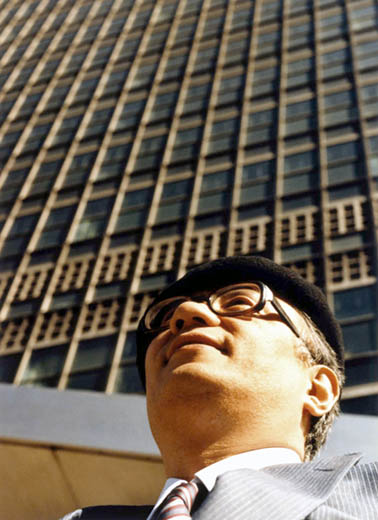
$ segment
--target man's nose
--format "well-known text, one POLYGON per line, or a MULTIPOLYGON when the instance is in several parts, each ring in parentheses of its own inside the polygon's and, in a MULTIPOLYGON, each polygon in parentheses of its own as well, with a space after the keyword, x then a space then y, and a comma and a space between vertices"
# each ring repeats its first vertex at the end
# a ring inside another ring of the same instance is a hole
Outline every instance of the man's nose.
POLYGON ((195 326, 216 326, 220 324, 220 317, 211 311, 206 302, 185 301, 178 306, 170 320, 170 331, 174 334, 195 326))

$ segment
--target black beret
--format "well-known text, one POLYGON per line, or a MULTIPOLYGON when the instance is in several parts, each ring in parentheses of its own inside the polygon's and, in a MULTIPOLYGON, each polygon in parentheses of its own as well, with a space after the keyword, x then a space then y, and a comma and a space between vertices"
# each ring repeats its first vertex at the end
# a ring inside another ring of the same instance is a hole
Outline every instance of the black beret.
MULTIPOLYGON (((257 256, 235 256, 222 258, 206 263, 192 269, 181 278, 160 292, 151 305, 164 299, 179 295, 189 295, 200 290, 214 290, 235 283, 250 281, 260 281, 266 284, 276 295, 292 305, 297 309, 306 313, 318 327, 336 354, 341 368, 344 368, 344 350, 341 329, 328 305, 326 298, 321 290, 304 279, 295 271, 280 265, 266 258, 257 256)), ((141 319, 137 333, 137 364, 141 380, 145 385, 145 370, 144 365, 146 352, 149 344, 154 337, 144 329, 141 319)))

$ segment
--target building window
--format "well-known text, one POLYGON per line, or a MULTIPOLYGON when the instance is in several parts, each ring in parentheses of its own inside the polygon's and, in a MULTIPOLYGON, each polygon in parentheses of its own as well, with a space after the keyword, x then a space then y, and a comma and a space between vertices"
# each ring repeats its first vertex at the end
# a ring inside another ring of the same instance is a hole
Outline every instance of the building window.
POLYGON ((121 363, 118 370, 114 391, 114 392, 127 393, 143 393, 143 389, 135 363, 136 355, 136 331, 129 331, 127 335, 122 353, 121 363))
MULTIPOLYGON (((213 16, 209 16, 204 22, 204 26, 201 37, 202 37, 202 40, 209 40, 213 38, 219 38, 222 33, 223 26, 225 17, 223 13, 221 15, 213 16)), ((211 13, 211 9, 209 12, 211 13)))
POLYGON ((207 147, 207 155, 219 153, 224 153, 232 151, 236 148, 238 136, 239 124, 239 118, 233 118, 214 122, 211 129, 207 147))
POLYGON ((217 109, 221 106, 227 105, 233 105, 237 106, 241 105, 243 96, 244 78, 243 74, 242 75, 234 76, 226 77, 222 78, 219 84, 216 101, 217 109))
POLYGON ((342 327, 343 337, 345 345, 345 350, 349 353, 358 354, 363 352, 374 351, 378 350, 376 322, 372 320, 355 323, 345 324, 342 327))
POLYGON ((348 90, 324 96, 324 104, 325 110, 324 117, 324 121, 328 137, 343 134, 357 130, 355 122, 358 118, 357 104, 354 90, 348 90))
POLYGON ((58 85, 52 90, 51 94, 48 99, 44 108, 44 112, 59 110, 62 106, 67 95, 70 89, 70 85, 58 85))
POLYGON ((144 52, 144 55, 149 54, 156 54, 163 51, 166 39, 168 34, 168 30, 164 29, 165 30, 162 30, 151 33, 147 46, 144 52))
POLYGON ((270 55, 277 54, 279 50, 281 41, 281 33, 280 29, 276 29, 265 32, 261 32, 258 36, 256 55, 256 60, 266 58, 270 55))
POLYGON ((53 123, 46 123, 48 124, 37 125, 33 127, 27 139, 22 148, 22 153, 36 152, 40 150, 42 147, 46 137, 53 123))
POLYGON ((63 183, 63 187, 66 188, 78 185, 83 186, 91 170, 97 154, 97 152, 90 152, 88 153, 74 156, 68 169, 63 183))
POLYGON ((88 201, 86 208, 77 228, 74 239, 74 242, 76 242, 101 236, 106 228, 107 221, 113 205, 114 197, 107 197, 88 201))
POLYGON ((32 114, 34 110, 42 96, 43 92, 39 92, 41 93, 32 94, 26 97, 25 101, 24 102, 20 108, 17 113, 17 118, 26 118, 32 114))
POLYGON ((330 16, 325 16, 319 19, 319 29, 320 37, 322 41, 328 41, 336 39, 342 39, 346 34, 348 25, 347 20, 346 14, 343 10, 330 16))
POLYGON ((370 150, 369 164, 372 176, 377 179, 378 175, 378 136, 373 136, 375 137, 370 137, 368 141, 370 150))
POLYGON ((211 83, 206 83, 204 84, 194 85, 188 88, 182 111, 183 116, 187 116, 191 114, 200 112, 206 108, 208 104, 208 101, 211 90, 211 83))
POLYGON ((81 82, 76 91, 75 96, 73 100, 70 105, 74 105, 88 103, 88 105, 94 93, 99 82, 100 77, 95 77, 93 78, 85 79, 81 82))
POLYGON ((81 122, 83 115, 81 115, 65 118, 61 123, 58 129, 53 137, 51 141, 51 147, 56 146, 62 145, 67 144, 65 145, 71 144, 72 139, 73 140, 81 122))
POLYGON ((47 248, 60 246, 64 241, 67 230, 72 221, 76 206, 68 206, 61 208, 52 210, 47 220, 39 239, 36 249, 38 250, 47 248))
POLYGON ((316 102, 314 98, 309 100, 295 103, 286 106, 285 142, 287 146, 296 146, 296 145, 314 141, 314 132, 317 128, 316 107, 316 102))
POLYGON ((353 32, 361 32, 365 33, 372 29, 372 30, 376 30, 377 23, 378 11, 377 5, 370 5, 359 8, 354 7, 350 12, 351 25, 353 32))
POLYGON ((151 63, 143 65, 143 64, 140 65, 133 79, 132 80, 130 90, 135 90, 143 88, 147 89, 151 84, 158 66, 158 62, 154 62, 156 63, 151 63))
POLYGON ((293 95, 304 92, 312 92, 315 87, 315 61, 313 57, 292 61, 287 64, 287 72, 286 87, 289 94, 293 95))
POLYGON ((122 109, 115 124, 115 128, 114 133, 118 135, 137 126, 143 112, 146 100, 145 99, 141 99, 125 104, 122 109))
POLYGON ((112 46, 106 46, 104 47, 99 47, 96 52, 90 64, 89 68, 92 69, 96 69, 100 68, 103 69, 108 62, 112 53, 114 47, 112 46))
POLYGON ((341 411, 344 413, 359 414, 374 415, 378 415, 378 395, 370 395, 362 397, 349 399, 343 399, 341 402, 341 411))
POLYGON ((98 110, 93 113, 90 120, 87 124, 82 137, 81 140, 93 139, 102 140, 103 137, 106 131, 112 115, 113 113, 114 107, 98 110))
POLYGON ((0 381, 3 383, 12 383, 19 365, 21 358, 21 354, 7 354, 9 355, 4 355, 0 357, 0 381))
POLYGON ((66 67, 65 72, 66 75, 72 75, 79 71, 87 55, 87 52, 78 52, 80 53, 73 54, 70 59, 66 67))
POLYGON ((141 36, 132 38, 132 37, 129 38, 123 43, 116 60, 117 63, 126 61, 127 62, 131 62, 135 55, 138 49, 141 40, 141 36))
POLYGON ((355 50, 357 57, 357 66, 360 73, 366 77, 372 75, 376 75, 378 67, 377 59, 376 59, 378 48, 378 41, 374 40, 356 45, 355 50))
POLYGON ((175 108, 178 95, 177 90, 172 92, 168 92, 157 95, 149 115, 149 124, 154 124, 164 120, 170 119, 172 116, 175 108))
POLYGON ((104 391, 117 337, 115 334, 108 336, 99 336, 93 339, 83 340, 79 342, 78 347, 66 388, 75 389, 84 389, 89 390, 104 391))
POLYGON ((327 147, 327 159, 328 165, 332 167, 336 166, 340 166, 345 164, 349 164, 358 163, 361 156, 361 145, 359 141, 353 141, 331 146, 327 147))
POLYGON ((37 195, 49 193, 59 172, 64 160, 58 160, 56 161, 42 163, 35 177, 32 185, 29 191, 28 195, 29 197, 37 195))
POLYGON ((145 170, 158 168, 164 153, 167 135, 161 135, 154 137, 146 138, 142 140, 134 166, 133 171, 141 171, 145 170))
POLYGON ((344 82, 351 75, 352 71, 351 56, 349 47, 347 47, 342 49, 324 54, 320 56, 320 61, 322 73, 323 81, 328 83, 337 81, 344 82))
POLYGON ((356 288, 335 292, 333 296, 334 302, 334 309, 336 318, 340 320, 371 314, 375 312, 375 286, 365 286, 356 288))
POLYGON ((192 74, 204 74, 205 72, 209 72, 214 69, 217 61, 218 51, 218 45, 214 46, 200 49, 197 54, 196 59, 194 63, 192 74))
POLYGON ((346 386, 350 386, 369 383, 378 382, 378 356, 368 356, 360 358, 354 358, 346 361, 345 366, 346 386))
POLYGON ((225 53, 224 64, 225 67, 235 66, 239 64, 243 64, 247 61, 249 54, 249 50, 250 42, 249 37, 242 38, 239 34, 236 39, 231 39, 228 41, 225 53))
POLYGON ((166 183, 163 188, 160 202, 155 221, 155 224, 159 224, 178 220, 183 218, 186 216, 189 204, 193 180, 191 179, 186 179, 181 181, 166 183))
POLYGON ((230 27, 230 32, 239 32, 243 30, 248 30, 252 27, 254 8, 252 7, 238 8, 237 4, 235 4, 235 9, 232 16, 230 27))
POLYGON ((218 211, 226 211, 228 208, 230 203, 233 183, 233 170, 227 170, 209 174, 203 176, 197 210, 197 214, 203 214, 218 211))
POLYGON ((277 94, 277 90, 279 82, 279 67, 276 66, 268 68, 256 69, 253 74, 252 87, 252 99, 256 100, 258 97, 261 102, 271 101, 269 100, 275 100, 277 94))
POLYGON ((57 386, 67 352, 68 348, 67 345, 61 345, 47 348, 33 350, 27 367, 23 375, 21 383, 23 385, 54 387, 57 386))
POLYGON ((45 82, 49 81, 52 78, 61 62, 61 59, 57 59, 53 60, 50 60, 46 62, 43 68, 38 77, 37 81, 38 83, 45 82))
POLYGON ((308 20, 299 24, 289 26, 288 37, 288 50, 291 51, 299 49, 307 48, 311 48, 313 43, 314 33, 313 20, 308 20))
POLYGON ((126 193, 116 222, 114 232, 126 231, 143 227, 145 223, 148 213, 153 190, 152 188, 144 188, 146 189, 137 190, 126 193))
POLYGON ((197 20, 191 23, 186 20, 184 22, 178 25, 175 36, 173 46, 175 48, 184 46, 191 42, 197 26, 197 20))
POLYGON ((365 119, 368 126, 372 128, 376 128, 378 119, 378 83, 374 83, 361 88, 360 90, 362 103, 363 115, 365 119))
POLYGON ((105 84, 102 91, 100 95, 101 99, 108 97, 117 98, 121 92, 128 76, 129 70, 117 70, 109 74, 105 81, 105 84))
POLYGON ((185 69, 188 57, 186 53, 185 54, 173 55, 170 56, 167 61, 162 75, 161 82, 166 82, 175 80, 179 80, 183 76, 185 69))
POLYGON ((256 147, 261 151, 270 151, 274 145, 276 137, 277 113, 277 108, 265 110, 259 112, 255 112, 249 115, 248 119, 246 137, 246 147, 256 149, 256 147))
POLYGON ((125 364, 119 367, 115 384, 114 392, 121 393, 140 393, 144 394, 144 390, 141 382, 138 370, 135 364, 125 364))
POLYGON ((1 250, 0 255, 1 258, 23 254, 34 230, 36 224, 39 218, 39 214, 35 214, 31 215, 27 215, 16 218, 10 230, 1 250))
POLYGON ((244 166, 242 176, 242 183, 240 195, 240 204, 246 204, 255 203, 266 199, 272 196, 274 192, 274 183, 275 161, 263 161, 265 162, 256 163, 244 166))
POLYGON ((111 147, 106 151, 104 159, 99 169, 97 174, 96 181, 100 181, 103 180, 117 177, 122 176, 125 170, 128 157, 131 149, 132 143, 126 143, 121 145, 111 147))
POLYGON ((203 127, 203 125, 179 131, 178 130, 171 154, 170 160, 170 164, 195 161, 199 157, 203 127))
POLYGON ((23 169, 13 170, 9 171, 8 175, 5 180, 2 186, 0 193, 0 205, 5 211, 5 203, 11 204, 16 198, 29 172, 29 168, 21 168, 23 169))

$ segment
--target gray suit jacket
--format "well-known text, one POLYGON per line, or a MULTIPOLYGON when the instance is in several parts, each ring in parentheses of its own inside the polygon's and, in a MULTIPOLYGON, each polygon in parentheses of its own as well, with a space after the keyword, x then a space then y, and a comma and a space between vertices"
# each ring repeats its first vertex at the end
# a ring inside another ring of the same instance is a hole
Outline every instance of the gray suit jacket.
MULTIPOLYGON (((333 520, 378 520, 378 463, 364 464, 358 465, 361 454, 350 454, 340 457, 335 457, 307 463, 271 466, 259 471, 247 469, 230 471, 220 476, 217 480, 213 491, 209 493, 193 516, 193 520, 333 520)), ((145 520, 152 506, 101 506, 79 510, 66 516, 63 520, 145 520)))

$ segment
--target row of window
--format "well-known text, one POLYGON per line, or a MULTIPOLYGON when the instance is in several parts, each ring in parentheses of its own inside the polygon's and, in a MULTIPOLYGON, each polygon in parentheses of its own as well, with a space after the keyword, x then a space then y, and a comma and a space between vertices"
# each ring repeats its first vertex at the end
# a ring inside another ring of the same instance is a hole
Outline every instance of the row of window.
MULTIPOLYGON (((336 292, 333 296, 335 313, 336 317, 341 320, 347 355, 346 371, 347 375, 347 386, 377 382, 377 356, 372 354, 378 350, 377 329, 374 315, 376 307, 375 296, 375 286, 366 286, 336 292)), ((117 333, 106 336, 100 336, 95 339, 84 339, 80 341, 71 367, 67 383, 67 388, 77 388, 104 391, 117 342, 117 333)), ((69 345, 64 344, 53 347, 34 349, 32 353, 26 369, 22 375, 21 384, 29 384, 47 386, 56 386, 62 371, 69 345)), ((135 332, 129 332, 123 347, 118 366, 118 371, 114 391, 122 391, 133 392, 141 390, 135 367, 135 332)), ((0 359, 0 381, 5 382, 12 382, 15 375, 21 358, 21 353, 3 355, 0 359)))
MULTIPOLYGON (((330 200, 363 194, 361 183, 335 190, 330 188, 342 183, 361 180, 366 176, 362 146, 360 141, 353 141, 330 146, 326 149, 327 165, 327 172, 330 200)), ((319 171, 318 155, 314 149, 309 151, 288 155, 284 158, 283 169, 284 177, 283 194, 288 195, 319 187, 319 171)), ((132 143, 125 144, 108 148, 94 180, 99 183, 113 179, 121 179, 125 171, 132 143)), ((133 179, 137 180, 140 172, 159 166, 164 150, 166 135, 148 138, 141 141, 138 154, 133 167, 133 179)), ((275 129, 276 109, 253 113, 249 118, 250 125, 245 135, 246 146, 253 146, 271 140, 271 134, 275 129)), ((202 125, 178 132, 171 153, 171 161, 193 161, 199 152, 202 135, 202 125)), ((207 147, 207 154, 236 148, 235 138, 238 127, 238 119, 230 119, 213 123, 207 147)), ((82 187, 90 174, 96 158, 97 151, 74 156, 66 170, 61 190, 75 186, 82 187)), ((27 194, 29 198, 37 197, 49 193, 59 173, 63 163, 61 159, 42 163, 34 175, 27 194)), ((263 181, 273 186, 275 174, 275 161, 264 161, 244 167, 243 180, 243 188, 249 180, 254 186, 249 190, 255 194, 249 202, 256 200, 260 197, 257 184, 263 181), (252 171, 269 173, 251 173, 252 171)), ((8 205, 16 200, 20 190, 27 180, 30 168, 22 168, 9 171, 0 191, 0 201, 8 205)), ((286 128, 298 125, 305 131, 303 120, 307 121, 306 111, 313 101, 293 104, 287 107, 287 112, 294 119, 287 122, 286 128)), ((376 136, 368 139, 369 149, 369 166, 371 175, 375 177, 377 172, 376 157, 376 136)), ((188 200, 191 191, 187 181, 182 181, 176 186, 183 186, 182 190, 188 200)), ((61 126, 61 136, 69 134, 77 122, 61 126)), ((204 182, 209 178, 219 179, 225 174, 221 172, 204 175, 204 182)), ((32 136, 37 143, 48 129, 44 128, 32 136)), ((337 111, 337 99, 330 95, 331 110, 337 111)), ((151 196, 142 190, 148 206, 151 196)), ((96 120, 92 117, 92 125, 88 127, 92 131, 96 126, 96 120)), ((93 196, 97 192, 95 183, 93 196)), ((225 188, 233 185, 231 181, 225 188)), ((99 121, 97 125, 101 126, 103 122, 99 121)), ((375 85, 372 90, 375 96, 375 85)), ((106 111, 105 116, 110 117, 106 111)))
MULTIPOLYGON (((313 36, 312 20, 301 25, 293 25, 289 31, 289 48, 303 48, 312 44, 313 36)), ((258 36, 257 59, 278 51, 280 44, 280 29, 262 33, 258 36)), ((205 68, 209 69, 209 65, 214 64, 218 51, 218 46, 210 46, 206 46, 198 50, 197 62, 194 66, 194 73, 202 72, 205 63, 205 68)), ((332 35, 335 36, 335 27, 340 28, 342 35, 346 28, 345 21, 347 15, 343 12, 338 15, 321 19, 319 26, 321 31, 327 29, 326 36, 331 29, 332 35)), ((93 68, 104 68, 115 45, 108 43, 98 48, 88 67, 93 68)), ((74 74, 79 70, 87 55, 89 49, 81 51, 77 49, 71 57, 65 68, 64 74, 74 74)), ((29 57, 27 65, 21 70, 13 83, 13 88, 18 88, 24 85, 31 75, 36 64, 32 65, 29 57)), ((351 16, 360 22, 360 15, 372 25, 376 16, 376 6, 372 5, 359 10, 353 11, 351 16)), ((58 56, 46 62, 44 69, 40 73, 39 80, 44 81, 52 77, 62 58, 58 56)), ((243 38, 238 38, 230 41, 226 53, 233 62, 236 53, 241 52, 240 59, 244 53, 243 49, 243 38)), ((141 63, 139 71, 135 77, 133 88, 140 88, 138 76, 142 77, 157 68, 157 63, 150 63, 146 61, 141 63)), ((133 49, 133 40, 128 39, 116 60, 134 57, 138 45, 133 49)), ((249 17, 248 10, 235 11, 234 17, 245 23, 249 17)), ((364 69, 367 60, 363 57, 359 57, 359 70, 364 69)), ((185 60, 185 55, 171 56, 170 61, 185 60)), ((157 52, 161 52, 161 47, 156 46, 156 37, 152 36, 152 48, 156 48, 157 52)), ((244 40, 246 45, 245 50, 248 54, 248 45, 249 37, 247 33, 244 40)), ((164 40, 168 33, 168 28, 163 35, 158 32, 160 40, 164 40)), ((213 28, 215 18, 210 18, 208 27, 213 28)), ((117 21, 119 28, 127 18, 117 21)), ((3 80, 5 81, 10 73, 5 72, 3 80)), ((40 43, 45 42, 46 46, 50 43, 47 38, 40 43)), ((167 70, 175 67, 170 66, 168 59, 167 70)), ((94 25, 94 30, 98 30, 100 26, 94 25)), ((134 41, 139 43, 141 39, 137 37, 134 41)), ((182 33, 179 29, 178 33, 182 38, 182 33)), ((362 44, 358 47, 363 47, 367 44, 362 44)), ((21 47, 21 52, 26 50, 21 47)), ((374 40, 368 44, 374 44, 374 40)), ((168 75, 165 79, 170 79, 168 75)))
MULTIPOLYGON (((67 383, 67 389, 80 389, 104 391, 113 357, 117 336, 111 335, 92 339, 80 341, 67 383)), ((22 377, 21 384, 26 385, 56 387, 59 381, 68 350, 68 344, 54 347, 44 348, 33 351, 27 367, 22 377)), ((141 392, 142 388, 135 364, 135 333, 129 333, 125 342, 116 376, 114 392, 141 392)), ((20 360, 20 355, 9 355, 0 358, 0 382, 12 382, 20 360)))

